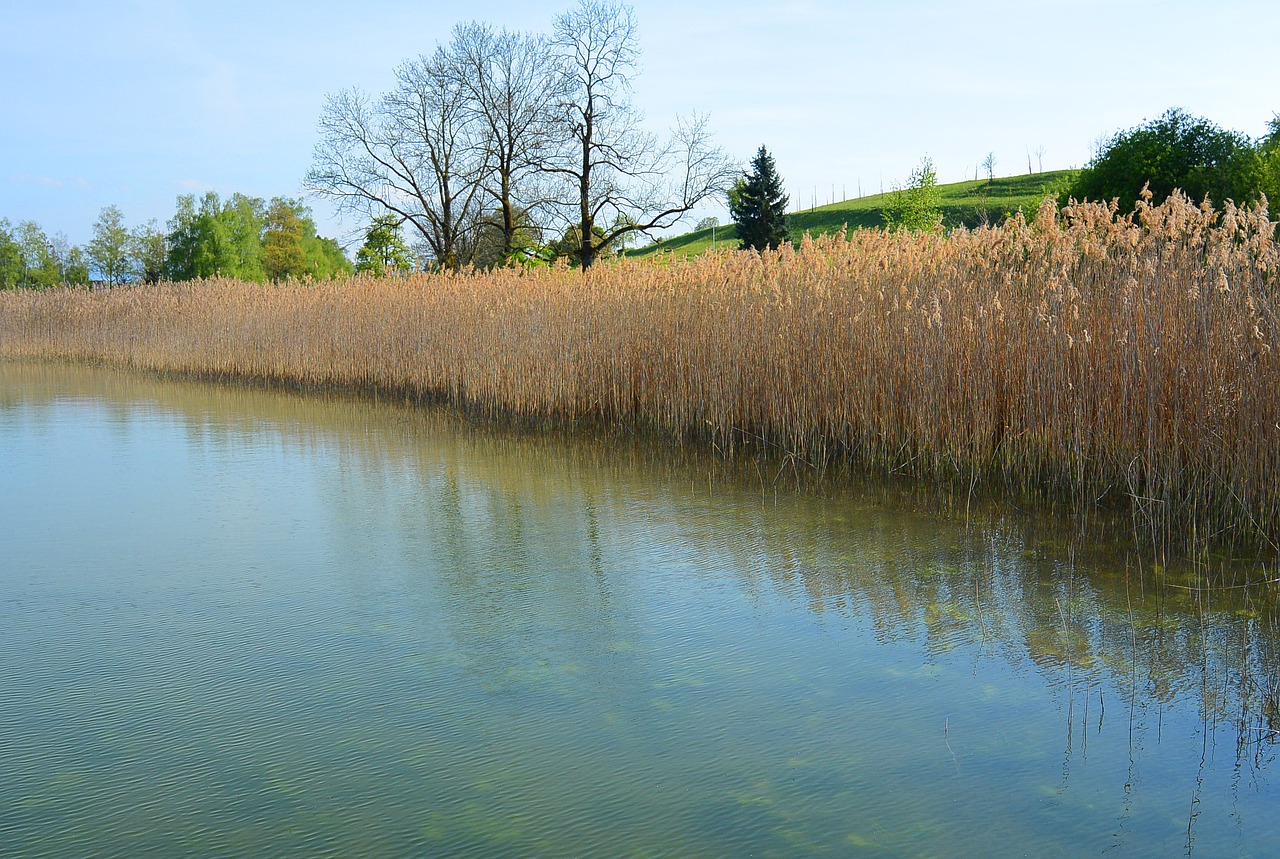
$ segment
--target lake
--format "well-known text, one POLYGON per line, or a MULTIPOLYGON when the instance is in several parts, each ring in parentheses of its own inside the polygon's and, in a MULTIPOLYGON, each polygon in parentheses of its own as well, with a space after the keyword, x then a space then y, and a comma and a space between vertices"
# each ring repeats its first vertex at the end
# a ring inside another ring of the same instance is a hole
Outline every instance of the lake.
POLYGON ((1271 856, 1280 840, 1276 759, 1280 668, 1275 586, 1248 582, 1275 570, 1257 561, 1209 565, 1229 586, 1204 588, 1200 567, 1163 567, 1040 513, 939 511, 885 487, 794 486, 776 463, 729 468, 687 449, 596 433, 526 433, 476 426, 449 412, 349 397, 171 380, 93 368, 0 361, 0 856, 104 855, 403 856, 1271 856))

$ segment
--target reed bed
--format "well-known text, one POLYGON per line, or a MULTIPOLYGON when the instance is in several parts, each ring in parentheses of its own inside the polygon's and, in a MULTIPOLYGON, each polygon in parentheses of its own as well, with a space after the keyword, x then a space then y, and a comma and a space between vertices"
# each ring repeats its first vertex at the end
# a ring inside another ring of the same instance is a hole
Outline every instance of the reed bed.
POLYGON ((221 280, 102 290, 0 293, 0 356, 91 360, 158 371, 375 390, 450 402, 482 414, 535 422, 593 420, 713 445, 725 453, 764 447, 820 471, 842 464, 987 490, 1029 491, 1080 505, 1121 505, 1154 541, 1275 546, 1280 542, 1280 247, 1265 208, 1213 210, 1176 197, 1123 218, 1106 205, 1043 206, 1031 223, 1018 215, 1000 227, 941 236, 855 231, 768 253, 724 252, 681 263, 622 261, 581 272, 564 269, 482 272, 268 286, 221 280))

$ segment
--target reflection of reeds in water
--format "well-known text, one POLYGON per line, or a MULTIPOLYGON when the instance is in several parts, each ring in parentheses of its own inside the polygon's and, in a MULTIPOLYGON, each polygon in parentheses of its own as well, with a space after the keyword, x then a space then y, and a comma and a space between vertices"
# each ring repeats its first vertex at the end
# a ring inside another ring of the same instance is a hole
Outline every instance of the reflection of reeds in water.
MULTIPOLYGON (((1154 567, 1144 551, 1123 555, 1046 517, 981 515, 965 520, 914 514, 919 505, 871 486, 840 492, 790 493, 763 503, 753 488, 754 467, 718 470, 714 495, 690 479, 715 464, 697 449, 668 449, 585 433, 562 436, 476 429, 447 412, 346 398, 282 395, 242 386, 179 384, 132 374, 45 364, 0 366, 0 392, 23 391, 21 401, 82 397, 117 403, 142 403, 176 413, 203 444, 231 445, 263 433, 276 434, 288 445, 317 446, 357 460, 371 485, 383 485, 382 472, 413 474, 421 491, 379 498, 391 506, 378 514, 388 521, 422 523, 444 485, 475 496, 466 508, 505 511, 518 531, 592 519, 595 545, 622 546, 632 532, 658 536, 741 577, 747 590, 770 587, 818 614, 866 617, 883 641, 920 640, 931 652, 966 647, 1017 663, 1027 658, 1059 690, 1078 747, 1109 718, 1113 726, 1134 725, 1169 706, 1200 706, 1210 727, 1231 726, 1241 760, 1259 770, 1280 739, 1280 596, 1275 583, 1245 575, 1258 565, 1227 565, 1201 553, 1191 562, 1154 567)), ((494 534, 459 516, 456 501, 450 508, 456 540, 492 543, 494 534)), ((339 486, 334 503, 356 496, 339 486)))
POLYGON ((860 231, 766 254, 726 253, 668 266, 624 261, 582 273, 564 270, 462 274, 267 287, 224 280, 98 292, 7 293, 0 297, 0 355, 85 358, 168 371, 370 389, 452 401, 481 413, 532 421, 588 419, 706 441, 725 453, 768 447, 792 468, 854 464, 959 486, 1016 489, 1088 505, 1099 502, 1127 507, 1151 543, 1280 541, 1280 365, 1277 299, 1280 253, 1264 211, 1211 212, 1175 198, 1125 219, 1103 206, 1044 207, 1032 225, 1017 216, 999 228, 937 237, 860 231))

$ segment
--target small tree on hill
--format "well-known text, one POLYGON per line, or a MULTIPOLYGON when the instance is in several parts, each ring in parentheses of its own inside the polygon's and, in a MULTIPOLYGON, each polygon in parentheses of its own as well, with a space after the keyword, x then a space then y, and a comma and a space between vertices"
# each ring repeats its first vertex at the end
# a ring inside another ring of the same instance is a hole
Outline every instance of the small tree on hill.
POLYGON ((930 158, 926 156, 912 173, 906 187, 895 187, 882 213, 887 227, 890 231, 930 232, 939 229, 942 223, 942 213, 935 169, 930 158))
POLYGON ((982 169, 987 175, 989 184, 994 180, 994 170, 998 162, 994 152, 993 151, 988 153, 981 165, 982 169))
POLYGON ((737 226, 743 249, 755 249, 776 248, 789 239, 786 210, 790 198, 782 192, 782 184, 771 155, 762 145, 751 163, 751 169, 740 178, 728 193, 730 213, 737 226))

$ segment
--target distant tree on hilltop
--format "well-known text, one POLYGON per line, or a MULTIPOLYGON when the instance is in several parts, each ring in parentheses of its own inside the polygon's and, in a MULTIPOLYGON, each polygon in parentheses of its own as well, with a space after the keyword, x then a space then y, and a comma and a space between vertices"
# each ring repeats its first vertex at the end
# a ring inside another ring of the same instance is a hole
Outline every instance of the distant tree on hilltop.
POLYGON ((911 174, 906 187, 895 186, 882 212, 886 227, 892 232, 902 231, 921 232, 935 231, 941 228, 943 216, 935 169, 932 161, 927 155, 911 174))
POLYGON ((755 249, 776 248, 789 239, 786 210, 790 198, 782 192, 782 182, 777 173, 773 158, 762 144, 751 164, 751 169, 740 178, 728 194, 730 213, 737 226, 743 249, 755 249))

